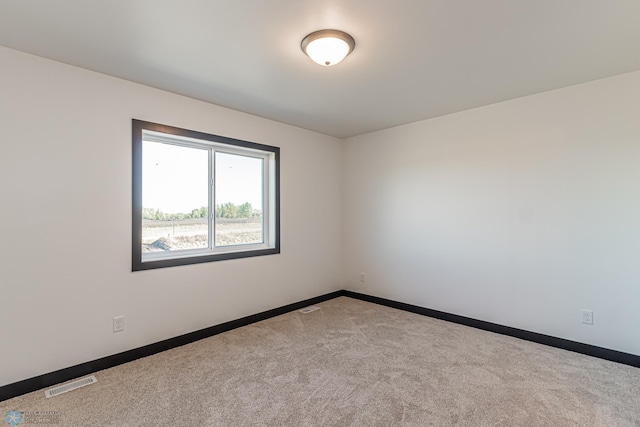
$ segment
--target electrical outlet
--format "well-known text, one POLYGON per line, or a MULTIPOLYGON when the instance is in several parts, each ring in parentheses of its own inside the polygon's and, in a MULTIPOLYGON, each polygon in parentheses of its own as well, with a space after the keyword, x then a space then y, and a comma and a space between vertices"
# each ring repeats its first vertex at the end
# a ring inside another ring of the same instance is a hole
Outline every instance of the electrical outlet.
POLYGON ((360 276, 360 282, 365 282, 365 273, 362 273, 361 271, 360 276))
POLYGON ((593 325, 593 310, 583 309, 581 311, 582 319, 582 323, 585 324, 593 325))
POLYGON ((124 323, 124 316, 113 317, 113 333, 124 331, 125 324, 124 323))

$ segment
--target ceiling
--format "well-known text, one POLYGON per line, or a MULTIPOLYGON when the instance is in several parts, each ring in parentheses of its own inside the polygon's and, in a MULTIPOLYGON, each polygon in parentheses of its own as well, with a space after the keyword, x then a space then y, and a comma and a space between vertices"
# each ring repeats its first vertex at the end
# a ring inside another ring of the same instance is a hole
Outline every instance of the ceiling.
POLYGON ((20 0, 0 1, 0 45, 63 62, 330 135, 343 138, 609 76, 640 70, 640 0, 289 0, 20 0), (331 27, 350 33, 356 41, 355 51, 337 66, 319 67, 302 53, 299 43, 308 32, 331 27))

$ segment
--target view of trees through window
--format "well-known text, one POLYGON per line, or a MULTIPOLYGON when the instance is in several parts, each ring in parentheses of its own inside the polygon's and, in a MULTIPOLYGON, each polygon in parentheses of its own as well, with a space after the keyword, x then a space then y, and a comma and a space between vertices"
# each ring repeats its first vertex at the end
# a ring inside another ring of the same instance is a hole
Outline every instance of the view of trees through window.
MULTIPOLYGON (((143 145, 144 154, 143 167, 142 248, 143 253, 209 248, 209 192, 208 179, 209 150, 199 148, 145 141, 143 145)), ((241 155, 215 152, 215 197, 217 201, 213 223, 216 247, 247 244, 263 243, 262 187, 263 159, 241 155)))
MULTIPOLYGON (((143 208, 143 250, 147 252, 200 248, 208 246, 208 208, 204 206, 187 213, 165 213, 158 209, 150 208, 143 208)), ((258 209, 254 209, 249 201, 237 206, 229 201, 228 203, 216 205, 215 215, 216 219, 216 245, 220 246, 255 243, 262 241, 262 212, 258 209)))

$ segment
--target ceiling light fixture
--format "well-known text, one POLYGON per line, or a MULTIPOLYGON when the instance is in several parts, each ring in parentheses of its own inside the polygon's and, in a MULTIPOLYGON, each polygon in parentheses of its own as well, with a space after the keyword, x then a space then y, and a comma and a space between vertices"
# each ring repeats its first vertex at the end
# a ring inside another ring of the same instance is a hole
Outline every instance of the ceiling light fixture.
POLYGON ((348 34, 342 31, 336 30, 319 30, 309 34, 302 40, 301 47, 304 53, 310 57, 315 62, 324 66, 330 66, 335 65, 342 61, 345 57, 351 53, 355 47, 355 40, 348 34))

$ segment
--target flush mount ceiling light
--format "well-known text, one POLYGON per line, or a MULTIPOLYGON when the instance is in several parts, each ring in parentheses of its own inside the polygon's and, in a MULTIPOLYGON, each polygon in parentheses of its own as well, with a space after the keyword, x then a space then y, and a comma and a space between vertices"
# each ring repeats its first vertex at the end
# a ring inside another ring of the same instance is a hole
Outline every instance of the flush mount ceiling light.
POLYGON ((301 47, 304 53, 310 57, 315 62, 324 66, 331 66, 339 63, 348 55, 352 52, 355 46, 355 40, 348 34, 342 31, 336 30, 320 30, 309 34, 302 40, 301 47))

